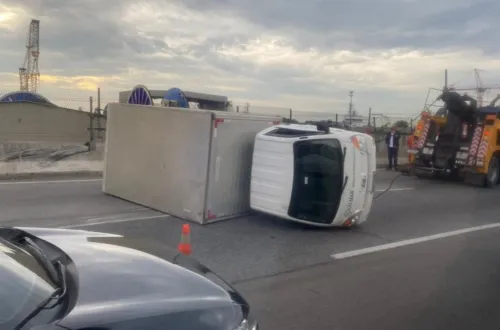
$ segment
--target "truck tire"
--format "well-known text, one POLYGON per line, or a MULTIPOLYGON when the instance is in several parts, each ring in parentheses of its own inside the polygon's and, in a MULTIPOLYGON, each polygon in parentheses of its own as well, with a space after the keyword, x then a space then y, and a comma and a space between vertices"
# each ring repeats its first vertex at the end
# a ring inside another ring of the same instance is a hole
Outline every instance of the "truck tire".
POLYGON ((488 173, 486 174, 484 186, 488 188, 491 188, 496 186, 499 180, 500 172, 500 164, 499 159, 497 156, 493 156, 490 161, 488 168, 488 173))

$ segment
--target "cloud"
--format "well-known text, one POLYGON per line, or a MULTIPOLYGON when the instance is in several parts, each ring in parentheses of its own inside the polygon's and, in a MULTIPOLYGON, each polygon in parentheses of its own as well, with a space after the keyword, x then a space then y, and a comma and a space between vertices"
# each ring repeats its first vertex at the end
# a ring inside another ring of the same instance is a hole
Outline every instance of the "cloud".
POLYGON ((11 91, 18 81, 17 71, 24 58, 24 47, 30 19, 35 17, 41 20, 41 92, 52 100, 68 96, 86 99, 100 85, 104 100, 117 100, 118 91, 132 88, 135 84, 144 84, 152 89, 178 87, 188 90, 226 95, 240 104, 250 102, 255 109, 262 105, 313 112, 346 113, 349 90, 355 91, 354 100, 357 110, 366 113, 371 106, 374 112, 416 114, 422 107, 429 87, 442 87, 444 68, 450 71, 450 82, 473 87, 475 83, 473 69, 482 68, 485 83, 494 83, 500 80, 499 46, 493 41, 496 31, 496 14, 500 9, 500 4, 494 1, 450 0, 354 0, 350 1, 314 0, 307 1, 289 0, 207 0, 139 1, 3 0, 0 9, 0 43, 12 46, 0 48, 0 91, 11 91))

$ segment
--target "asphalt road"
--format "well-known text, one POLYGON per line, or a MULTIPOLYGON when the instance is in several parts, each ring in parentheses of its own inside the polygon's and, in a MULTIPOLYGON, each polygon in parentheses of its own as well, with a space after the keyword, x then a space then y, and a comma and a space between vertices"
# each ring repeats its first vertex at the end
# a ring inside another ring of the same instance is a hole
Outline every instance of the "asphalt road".
MULTIPOLYGON (((205 226, 192 225, 192 239, 195 257, 233 283, 247 296, 264 328, 271 329, 467 329, 498 329, 500 325, 493 310, 500 306, 499 284, 500 250, 496 238, 500 228, 496 228, 500 218, 500 189, 486 190, 448 182, 421 181, 407 177, 400 177, 389 191, 377 198, 368 222, 357 228, 346 230, 314 229, 265 216, 255 215, 205 226), (482 230, 465 232, 473 227, 482 230)), ((179 240, 181 221, 131 203, 101 194, 99 180, 63 181, 50 182, 0 182, 0 224, 8 225, 76 228, 145 237, 175 247, 179 240)), ((382 171, 377 174, 377 190, 385 190, 396 174, 382 171)))
POLYGON ((332 262, 304 270, 239 284, 238 288, 254 305, 254 312, 264 329, 285 329, 289 330, 310 329, 359 330, 385 330, 500 329, 500 315, 498 311, 500 304, 500 239, 500 228, 489 231, 477 232, 430 242, 332 262))

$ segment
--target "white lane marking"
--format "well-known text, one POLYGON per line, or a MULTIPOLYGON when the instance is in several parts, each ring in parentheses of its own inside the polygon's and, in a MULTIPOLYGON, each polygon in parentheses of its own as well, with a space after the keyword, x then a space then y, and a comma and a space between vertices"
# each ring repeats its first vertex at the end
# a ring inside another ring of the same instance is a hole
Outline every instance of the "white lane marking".
MULTIPOLYGON (((387 191, 400 191, 409 190, 413 190, 416 188, 392 188, 389 190, 387 191)), ((382 192, 387 190, 385 189, 379 189, 374 191, 378 192, 382 192)))
POLYGON ((331 258, 336 259, 344 259, 358 256, 366 254, 373 253, 396 248, 425 242, 464 234, 478 231, 496 228, 500 227, 500 223, 496 223, 492 224, 484 225, 473 227, 452 231, 416 238, 385 244, 367 248, 334 254, 331 255, 331 258))
POLYGON ((92 222, 102 220, 111 220, 138 215, 143 214, 145 213, 142 213, 148 211, 152 212, 156 212, 153 209, 141 206, 138 207, 129 209, 130 210, 125 210, 121 213, 119 213, 104 215, 98 217, 94 216, 87 216, 76 218, 80 220, 88 222, 92 222))
POLYGON ((41 184, 60 183, 75 183, 94 182, 98 182, 103 180, 101 179, 86 179, 78 180, 80 179, 77 179, 73 180, 59 180, 39 181, 12 181, 0 182, 0 185, 12 185, 33 184, 41 184))
POLYGON ((128 222, 145 220, 149 220, 161 218, 165 218, 170 217, 169 215, 165 214, 161 214, 161 215, 142 217, 133 218, 119 219, 102 221, 98 218, 86 220, 88 221, 85 223, 73 225, 61 226, 56 227, 58 228, 66 229, 69 228, 75 228, 92 226, 110 224, 128 222))

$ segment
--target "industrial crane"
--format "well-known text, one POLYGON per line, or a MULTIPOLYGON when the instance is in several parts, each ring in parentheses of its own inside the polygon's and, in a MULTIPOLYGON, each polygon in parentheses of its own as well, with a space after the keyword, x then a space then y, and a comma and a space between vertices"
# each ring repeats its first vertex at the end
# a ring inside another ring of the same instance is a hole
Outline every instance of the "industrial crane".
POLYGON ((484 93, 489 90, 494 89, 500 89, 500 85, 484 85, 484 84, 479 73, 481 71, 478 69, 474 69, 475 78, 476 82, 476 87, 466 88, 460 88, 458 89, 453 86, 449 88, 449 90, 458 91, 464 91, 475 90, 477 94, 477 103, 478 107, 482 107, 483 105, 484 93))
POLYGON ((32 19, 30 24, 29 31, 26 43, 26 52, 24 62, 24 67, 19 68, 20 86, 20 90, 23 91, 38 92, 39 79, 40 75, 38 67, 38 62, 40 53, 39 44, 40 22, 39 20, 32 19))

